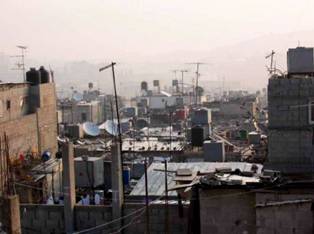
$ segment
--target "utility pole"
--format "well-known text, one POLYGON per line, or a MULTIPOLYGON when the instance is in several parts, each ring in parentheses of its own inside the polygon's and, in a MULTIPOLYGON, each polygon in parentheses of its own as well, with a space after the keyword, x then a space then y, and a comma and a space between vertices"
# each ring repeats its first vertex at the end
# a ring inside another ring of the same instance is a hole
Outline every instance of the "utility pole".
POLYGON ((181 87, 182 97, 184 94, 184 73, 188 72, 188 70, 180 70, 181 74, 181 87))
POLYGON ((25 64, 25 56, 27 47, 22 45, 17 45, 17 49, 18 47, 21 51, 21 54, 12 56, 10 57, 14 57, 21 58, 21 61, 17 62, 16 64, 16 68, 13 68, 13 70, 22 70, 23 74, 23 79, 24 83, 26 81, 25 64))
POLYGON ((147 168, 147 156, 145 156, 145 162, 144 166, 145 172, 145 197, 146 213, 146 234, 149 234, 150 232, 150 225, 149 208, 149 202, 148 185, 147 168))
POLYGON ((124 191, 122 177, 122 168, 123 164, 122 151, 122 138, 120 126, 120 119, 118 103, 118 99, 116 87, 115 72, 114 67, 117 63, 113 62, 106 66, 99 69, 99 73, 109 68, 113 69, 112 70, 112 74, 114 90, 116 110, 117 117, 118 123, 118 142, 112 145, 111 153, 112 157, 112 163, 111 167, 112 173, 112 209, 113 219, 121 218, 122 212, 122 207, 124 200, 124 191))
POLYGON ((167 159, 166 157, 164 162, 165 164, 165 233, 168 234, 169 232, 169 222, 168 217, 169 219, 168 210, 168 187, 167 170, 167 159))
MULTIPOLYGON (((122 139, 120 125, 120 119, 118 103, 118 99, 116 87, 115 72, 114 67, 116 64, 117 63, 113 62, 112 63, 106 66, 99 69, 99 72, 101 72, 109 68, 112 68, 112 76, 113 80, 114 92, 115 98, 116 110, 118 125, 118 133, 120 145, 120 146, 122 150, 122 139)), ((121 161, 122 163, 122 160, 121 161)))

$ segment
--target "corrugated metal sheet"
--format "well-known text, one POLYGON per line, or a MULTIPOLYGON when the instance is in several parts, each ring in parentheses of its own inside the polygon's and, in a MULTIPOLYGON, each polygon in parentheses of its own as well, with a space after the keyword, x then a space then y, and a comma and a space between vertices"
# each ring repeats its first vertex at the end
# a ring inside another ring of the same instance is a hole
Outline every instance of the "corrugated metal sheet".
MULTIPOLYGON (((194 172, 199 172, 203 173, 208 172, 215 172, 216 168, 230 168, 233 170, 238 169, 241 171, 251 171, 252 166, 253 164, 248 163, 238 162, 228 162, 224 163, 214 162, 198 162, 194 163, 168 163, 168 171, 173 171, 168 173, 168 188, 170 189, 176 185, 175 178, 175 173, 172 173, 179 169, 185 169, 187 168, 194 172)), ((149 167, 147 171, 148 175, 148 192, 150 196, 159 196, 164 195, 165 191, 165 182, 164 163, 152 163, 150 167, 149 167)), ((145 179, 143 175, 135 187, 132 191, 130 195, 139 196, 145 196, 145 179)), ((167 193, 170 196, 177 196, 177 191, 171 191, 167 193)), ((259 164, 254 164, 257 165, 258 167, 257 173, 261 173, 262 168, 263 166, 259 164)))

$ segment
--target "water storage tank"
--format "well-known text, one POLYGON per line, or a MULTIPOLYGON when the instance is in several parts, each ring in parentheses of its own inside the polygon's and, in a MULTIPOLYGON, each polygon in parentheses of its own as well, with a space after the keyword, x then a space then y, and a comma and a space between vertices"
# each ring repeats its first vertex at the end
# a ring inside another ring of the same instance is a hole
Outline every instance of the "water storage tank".
POLYGON ((130 182, 130 175, 131 175, 130 171, 130 167, 128 166, 123 166, 123 182, 124 186, 129 186, 130 182))
POLYGON ((30 68, 30 70, 26 72, 26 81, 30 83, 32 85, 36 85, 40 84, 41 76, 40 72, 34 68, 30 68))
POLYGON ((240 139, 243 140, 247 140, 247 131, 245 130, 240 130, 239 133, 240 139))
POLYGON ((104 184, 104 166, 103 159, 98 157, 90 157, 84 156, 82 157, 78 157, 74 159, 75 171, 75 182, 77 187, 96 187, 104 184))
POLYGON ((196 127, 192 127, 191 132, 191 138, 192 146, 201 147, 203 146, 204 136, 204 130, 203 128, 199 126, 194 126, 196 127))
POLYGON ((143 90, 147 91, 148 89, 148 83, 146 81, 142 81, 144 82, 141 82, 141 90, 143 90))
POLYGON ((50 75, 48 71, 43 67, 45 66, 41 66, 39 70, 40 74, 41 82, 42 84, 47 83, 51 82, 50 81, 50 75))
POLYGON ((225 160, 225 151, 224 142, 220 141, 204 141, 203 150, 204 148, 204 161, 207 162, 224 162, 225 160))
POLYGON ((261 134, 260 134, 256 132, 250 132, 248 135, 248 140, 249 144, 260 144, 261 138, 261 134))
POLYGON ((159 87, 159 80, 153 80, 153 86, 155 87, 159 87))

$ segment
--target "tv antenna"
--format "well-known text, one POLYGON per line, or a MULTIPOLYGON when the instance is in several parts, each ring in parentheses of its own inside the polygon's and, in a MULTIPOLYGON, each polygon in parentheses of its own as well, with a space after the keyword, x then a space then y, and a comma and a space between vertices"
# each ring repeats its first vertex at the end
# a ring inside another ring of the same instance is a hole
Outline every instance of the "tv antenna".
POLYGON ((175 79, 177 79, 177 72, 179 72, 179 70, 171 70, 174 74, 175 75, 175 79))
POLYGON ((12 57, 20 58, 20 62, 19 60, 16 64, 15 63, 16 67, 12 69, 15 70, 21 70, 23 73, 23 79, 24 83, 26 81, 25 64, 25 57, 27 46, 19 45, 15 46, 21 50, 21 54, 17 55, 11 56, 12 57))
POLYGON ((187 70, 180 70, 181 74, 181 88, 182 90, 181 91, 183 96, 184 92, 184 73, 187 73, 189 71, 187 70))
POLYGON ((200 77, 199 69, 200 65, 204 65, 208 63, 196 62, 194 63, 187 63, 190 64, 196 65, 196 79, 195 83, 196 81, 195 87, 193 91, 195 96, 195 101, 196 107, 198 103, 196 102, 198 102, 197 97, 198 94, 197 93, 199 77, 200 77))
POLYGON ((268 68, 269 73, 270 75, 273 74, 273 73, 275 70, 273 66, 274 62, 274 58, 275 52, 273 49, 270 54, 265 57, 265 59, 269 59, 270 57, 270 68, 268 68))

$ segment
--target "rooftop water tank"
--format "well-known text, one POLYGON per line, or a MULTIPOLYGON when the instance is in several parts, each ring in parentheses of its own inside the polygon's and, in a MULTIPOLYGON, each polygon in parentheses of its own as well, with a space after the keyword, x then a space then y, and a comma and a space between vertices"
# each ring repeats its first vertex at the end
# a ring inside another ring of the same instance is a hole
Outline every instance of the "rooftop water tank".
POLYGON ((201 147, 203 146, 204 136, 204 130, 203 128, 199 126, 194 126, 196 127, 192 127, 191 132, 191 138, 192 146, 201 147))
POLYGON ((130 182, 130 176, 131 172, 129 171, 131 171, 129 166, 123 166, 123 182, 124 186, 129 186, 130 182))
POLYGON ((146 81, 142 81, 144 82, 141 82, 141 90, 143 90, 147 91, 148 89, 148 85, 146 81))
POLYGON ((50 75, 48 71, 43 67, 45 66, 41 66, 39 69, 41 81, 42 84, 47 83, 51 82, 50 81, 50 75))
POLYGON ((26 81, 30 83, 32 85, 36 85, 40 84, 41 79, 41 75, 39 71, 34 68, 30 68, 30 70, 26 72, 26 81))
POLYGON ((225 160, 225 153, 224 142, 222 141, 204 141, 203 150, 204 148, 204 161, 209 162, 224 162, 225 160))

